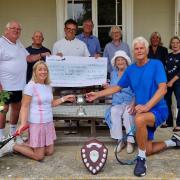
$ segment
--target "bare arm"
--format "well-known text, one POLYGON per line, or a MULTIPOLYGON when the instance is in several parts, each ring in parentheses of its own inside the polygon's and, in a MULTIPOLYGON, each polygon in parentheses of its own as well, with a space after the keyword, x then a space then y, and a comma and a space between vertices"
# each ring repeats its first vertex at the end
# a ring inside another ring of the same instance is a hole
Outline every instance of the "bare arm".
POLYGON ((179 78, 177 75, 173 77, 167 84, 168 87, 172 87, 176 80, 177 81, 179 78))
POLYGON ((136 112, 139 113, 147 112, 153 107, 163 98, 167 91, 167 87, 166 83, 160 83, 157 90, 152 98, 144 105, 137 105, 135 108, 136 112))
POLYGON ((73 95, 68 95, 64 96, 58 99, 54 99, 52 102, 52 107, 58 106, 59 105, 67 101, 73 102, 74 100, 75 102, 75 96, 73 95))
POLYGON ((20 113, 20 117, 21 123, 17 131, 21 132, 22 127, 26 126, 28 123, 28 118, 29 110, 32 98, 32 97, 27 95, 23 95, 22 103, 20 113))
POLYGON ((112 86, 108 87, 108 88, 101 91, 87 93, 86 96, 87 101, 92 101, 98 98, 111 95, 121 90, 122 88, 119 86, 112 86))
POLYGON ((28 55, 26 58, 27 62, 35 62, 41 59, 41 54, 39 53, 40 54, 28 55))

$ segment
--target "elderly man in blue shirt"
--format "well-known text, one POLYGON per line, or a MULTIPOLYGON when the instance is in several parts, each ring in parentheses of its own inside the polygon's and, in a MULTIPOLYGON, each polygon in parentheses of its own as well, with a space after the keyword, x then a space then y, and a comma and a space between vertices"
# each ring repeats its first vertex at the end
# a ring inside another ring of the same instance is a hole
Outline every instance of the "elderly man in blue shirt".
POLYGON ((90 53, 91 58, 92 57, 99 57, 100 55, 101 50, 100 43, 97 37, 93 35, 92 36, 92 31, 94 26, 93 21, 90 19, 86 19, 83 23, 83 32, 80 34, 76 36, 79 40, 83 41, 87 46, 88 49, 90 53))

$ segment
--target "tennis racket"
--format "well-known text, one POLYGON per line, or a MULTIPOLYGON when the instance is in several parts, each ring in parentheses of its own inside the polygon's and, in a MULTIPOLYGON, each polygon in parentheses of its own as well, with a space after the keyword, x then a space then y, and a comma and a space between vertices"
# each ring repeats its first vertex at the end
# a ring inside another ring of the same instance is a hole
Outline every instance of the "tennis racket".
MULTIPOLYGON (((6 145, 9 141, 16 137, 20 135, 19 131, 18 133, 17 131, 15 134, 7 138, 1 142, 0 143, 0 149, 6 145)), ((29 128, 28 124, 27 126, 24 126, 21 130, 21 132, 24 131, 29 128)))
POLYGON ((119 146, 121 142, 122 143, 126 144, 127 140, 128 135, 129 136, 133 136, 134 138, 134 136, 130 134, 133 132, 135 132, 135 127, 133 127, 127 135, 123 136, 123 138, 119 140, 115 148, 115 153, 114 151, 116 159, 121 165, 131 165, 135 164, 137 157, 134 153, 130 154, 129 154, 126 152, 122 150, 121 152, 117 152, 118 146, 119 146))

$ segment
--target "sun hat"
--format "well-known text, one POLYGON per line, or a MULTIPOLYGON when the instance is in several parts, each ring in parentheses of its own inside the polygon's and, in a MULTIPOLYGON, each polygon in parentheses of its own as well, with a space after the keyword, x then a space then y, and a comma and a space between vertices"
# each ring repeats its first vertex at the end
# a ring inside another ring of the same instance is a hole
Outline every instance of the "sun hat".
POLYGON ((125 51, 121 50, 117 51, 116 51, 114 56, 111 60, 111 63, 114 68, 115 63, 115 59, 118 57, 123 57, 127 62, 129 66, 131 63, 131 59, 130 58, 125 51))

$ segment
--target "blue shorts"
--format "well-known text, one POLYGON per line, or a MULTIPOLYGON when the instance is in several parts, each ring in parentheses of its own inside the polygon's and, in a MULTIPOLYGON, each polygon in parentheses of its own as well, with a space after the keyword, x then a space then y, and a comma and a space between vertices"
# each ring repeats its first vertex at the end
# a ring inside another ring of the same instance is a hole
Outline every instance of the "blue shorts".
POLYGON ((147 127, 148 133, 148 140, 153 140, 154 138, 154 133, 157 127, 159 127, 162 123, 166 121, 168 117, 168 108, 166 107, 156 107, 150 110, 150 112, 153 113, 154 117, 155 115, 155 122, 154 127, 149 127, 149 126, 147 127))

